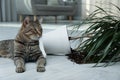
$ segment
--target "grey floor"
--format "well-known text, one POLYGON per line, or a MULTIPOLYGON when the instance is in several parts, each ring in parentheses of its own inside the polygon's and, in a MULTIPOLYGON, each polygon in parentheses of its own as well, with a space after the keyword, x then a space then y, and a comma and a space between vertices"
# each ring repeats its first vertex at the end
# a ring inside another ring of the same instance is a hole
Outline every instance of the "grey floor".
POLYGON ((16 73, 15 71, 15 67, 13 61, 9 59, 1 58, 0 59, 0 80, 120 80, 120 73, 119 69, 120 67, 120 63, 118 63, 115 65, 107 67, 99 67, 93 68, 91 67, 95 64, 81 64, 79 65, 74 63, 67 59, 67 57, 63 56, 48 56, 47 59, 46 71, 44 72, 36 72, 36 64, 34 63, 27 63, 26 66, 26 72, 22 73, 16 73))
MULTIPOLYGON (((26 72, 22 73, 16 73, 15 71, 15 67, 13 61, 11 59, 1 58, 0 59, 0 80, 120 80, 120 63, 117 63, 114 65, 106 67, 94 67, 96 68, 91 67, 95 64, 76 64, 67 59, 67 57, 65 56, 50 56, 48 55, 47 59, 46 72, 36 72, 36 64, 34 63, 27 63, 26 66, 26 72)), ((8 39, 10 38, 14 38, 17 32, 19 27, 16 27, 21 25, 15 24, 13 25, 5 23, 9 26, 3 25, 5 24, 0 24, 0 40, 8 39)), ((47 27, 52 28, 52 27, 56 28, 61 26, 63 25, 55 25, 43 24, 44 27, 47 27)))

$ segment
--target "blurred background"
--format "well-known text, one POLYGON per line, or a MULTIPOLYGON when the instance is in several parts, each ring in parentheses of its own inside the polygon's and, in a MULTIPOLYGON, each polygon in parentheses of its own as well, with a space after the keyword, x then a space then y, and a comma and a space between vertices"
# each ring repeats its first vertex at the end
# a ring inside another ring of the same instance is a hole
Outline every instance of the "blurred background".
POLYGON ((111 6, 111 2, 112 3, 119 6, 120 4, 120 0, 0 0, 0 22, 17 22, 23 19, 24 17, 29 15, 30 16, 37 16, 42 17, 44 18, 44 22, 50 22, 54 21, 63 22, 78 21, 78 22, 83 19, 87 17, 90 13, 96 9, 95 5, 106 8, 110 10, 114 10, 115 9, 111 6))

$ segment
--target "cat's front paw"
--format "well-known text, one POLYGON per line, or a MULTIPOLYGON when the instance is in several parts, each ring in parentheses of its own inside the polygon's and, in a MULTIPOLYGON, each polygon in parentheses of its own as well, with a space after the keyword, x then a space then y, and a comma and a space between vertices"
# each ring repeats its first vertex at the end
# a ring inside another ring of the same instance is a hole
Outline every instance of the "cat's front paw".
POLYGON ((45 72, 45 67, 37 67, 37 72, 45 72))
POLYGON ((25 72, 25 68, 21 67, 17 67, 16 70, 17 73, 21 73, 25 72))

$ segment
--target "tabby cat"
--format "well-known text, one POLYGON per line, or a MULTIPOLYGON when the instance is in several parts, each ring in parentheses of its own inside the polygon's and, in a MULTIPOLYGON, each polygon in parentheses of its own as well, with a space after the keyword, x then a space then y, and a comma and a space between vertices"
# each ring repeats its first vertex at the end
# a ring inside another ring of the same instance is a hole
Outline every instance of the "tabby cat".
POLYGON ((40 72, 44 72, 45 70, 45 65, 46 59, 42 53, 39 47, 39 39, 41 38, 42 34, 42 30, 41 25, 40 25, 38 20, 37 19, 34 21, 30 20, 29 16, 28 18, 27 16, 23 22, 22 26, 17 35, 15 39, 7 40, 0 41, 0 56, 3 57, 8 57, 13 59, 16 66, 16 71, 17 73, 21 73, 25 71, 25 62, 34 61, 36 61, 37 65, 37 71, 40 72))

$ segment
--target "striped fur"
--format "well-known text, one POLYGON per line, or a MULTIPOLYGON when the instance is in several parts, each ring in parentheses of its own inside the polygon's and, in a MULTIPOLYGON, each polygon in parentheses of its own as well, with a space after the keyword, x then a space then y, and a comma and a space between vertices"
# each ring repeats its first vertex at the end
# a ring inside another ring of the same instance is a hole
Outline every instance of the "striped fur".
POLYGON ((28 18, 27 16, 23 22, 22 26, 20 30, 16 36, 17 37, 13 40, 8 40, 0 41, 0 56, 5 57, 9 57, 13 59, 16 66, 16 72, 21 73, 25 71, 25 62, 34 61, 36 61, 37 65, 37 71, 40 72, 44 72, 45 70, 45 64, 46 60, 43 55, 39 47, 39 40, 42 35, 42 29, 41 25, 40 25, 38 20, 32 21, 31 21, 29 17, 28 18))

